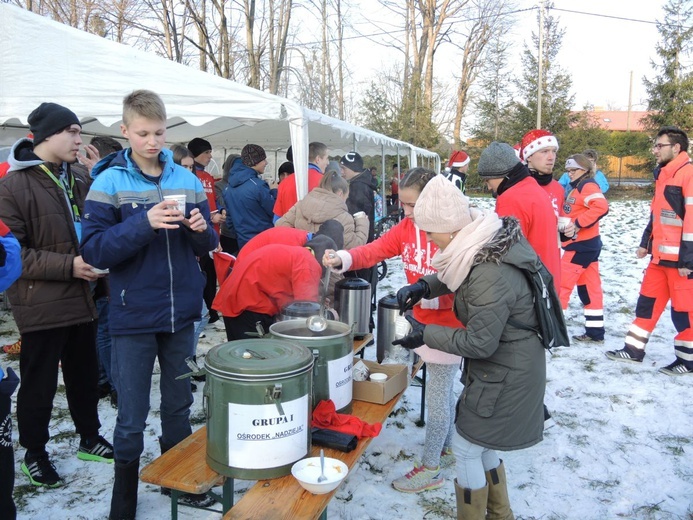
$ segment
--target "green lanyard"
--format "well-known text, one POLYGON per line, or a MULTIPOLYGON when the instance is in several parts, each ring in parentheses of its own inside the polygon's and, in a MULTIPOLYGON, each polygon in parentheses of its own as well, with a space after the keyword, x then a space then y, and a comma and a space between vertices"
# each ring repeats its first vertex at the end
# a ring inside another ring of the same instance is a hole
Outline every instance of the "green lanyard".
POLYGON ((40 164, 39 166, 58 187, 66 193, 69 199, 70 203, 72 207, 73 216, 75 221, 80 221, 80 213, 78 208, 73 194, 74 182, 74 177, 68 175, 69 179, 69 184, 67 186, 58 179, 54 175, 44 164, 40 164))

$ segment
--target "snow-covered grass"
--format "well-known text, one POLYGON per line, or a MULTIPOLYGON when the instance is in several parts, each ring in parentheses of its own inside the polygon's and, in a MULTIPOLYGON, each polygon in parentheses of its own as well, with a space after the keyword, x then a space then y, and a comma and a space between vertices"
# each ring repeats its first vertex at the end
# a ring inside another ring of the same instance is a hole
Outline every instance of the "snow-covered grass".
MULTIPOLYGON (((604 247, 601 258, 601 270, 605 299, 606 342, 602 345, 574 343, 570 348, 558 349, 547 359, 547 385, 546 402, 557 424, 546 432, 543 442, 529 449, 501 454, 507 469, 511 503, 517 519, 644 520, 693 519, 693 420, 689 406, 693 376, 669 377, 656 371, 673 360, 673 329, 667 309, 649 343, 644 364, 638 366, 608 361, 603 352, 623 347, 623 337, 632 319, 641 277, 647 261, 635 259, 634 252, 649 215, 647 201, 615 201, 601 225, 604 247)), ((328 518, 349 520, 430 519, 455 519, 454 472, 449 469, 445 487, 416 495, 398 493, 389 483, 409 470, 422 453, 425 429, 417 426, 420 408, 420 389, 412 386, 404 395, 391 418, 336 494, 328 509, 328 518)), ((111 466, 80 461, 75 457, 78 443, 62 391, 56 396, 49 451, 66 485, 54 490, 34 489, 18 469, 23 452, 14 433, 17 466, 15 495, 21 519, 98 519, 107 518, 112 482, 111 466)), ((170 501, 152 486, 140 484, 138 520, 168 518, 170 501)), ((145 434, 144 464, 158 455, 158 377, 155 373, 152 391, 152 410, 145 434)), ((389 261, 389 276, 379 286, 380 295, 400 287, 405 282, 400 261, 389 261)), ((567 315, 570 334, 581 334, 584 329, 579 301, 574 293, 567 315)), ((0 343, 11 343, 18 337, 10 313, 0 314, 0 343)), ((116 414, 105 399, 99 403, 103 435, 111 437, 116 414)), ((224 333, 210 326, 198 349, 201 355, 226 339, 224 333)), ((181 519, 221 518, 218 514, 181 507, 179 513, 181 519)), ((199 388, 193 410, 194 424, 204 424, 199 388)), ((251 483, 237 481, 236 500, 251 483)), ((17 362, 0 355, 0 363, 17 368, 17 362)), ((490 199, 474 199, 481 207, 493 207, 490 199)), ((375 359, 375 347, 367 348, 366 359, 375 359)))

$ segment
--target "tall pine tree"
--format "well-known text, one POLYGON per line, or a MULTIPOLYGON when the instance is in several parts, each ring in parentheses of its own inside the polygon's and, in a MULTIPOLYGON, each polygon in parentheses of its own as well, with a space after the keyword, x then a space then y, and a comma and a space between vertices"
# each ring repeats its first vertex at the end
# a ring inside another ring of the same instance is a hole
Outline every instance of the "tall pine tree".
MULTIPOLYGON (((560 50, 565 29, 560 29, 557 19, 549 13, 554 4, 550 1, 546 6, 541 29, 543 33, 542 72, 542 111, 541 127, 557 134, 568 129, 573 118, 571 111, 574 101, 574 96, 570 91, 572 84, 571 76, 557 64, 557 57, 560 50)), ((525 100, 516 102, 513 107, 512 130, 516 140, 520 139, 525 132, 536 127, 539 81, 539 35, 532 33, 532 49, 526 43, 522 59, 523 76, 519 86, 519 98, 525 100)))
POLYGON ((664 7, 664 21, 657 24, 661 39, 655 48, 659 59, 651 62, 658 75, 651 81, 644 77, 643 82, 649 95, 648 108, 652 113, 644 118, 643 122, 651 131, 656 132, 661 126, 668 125, 677 126, 687 132, 693 132, 693 72, 690 59, 693 49, 693 2, 689 0, 670 0, 664 7))
POLYGON ((513 143, 517 137, 507 130, 513 96, 513 77, 508 64, 508 52, 510 45, 499 35, 489 46, 486 51, 485 60, 486 65, 480 77, 479 87, 476 91, 477 96, 474 104, 477 116, 473 131, 475 138, 485 143, 496 141, 513 143))

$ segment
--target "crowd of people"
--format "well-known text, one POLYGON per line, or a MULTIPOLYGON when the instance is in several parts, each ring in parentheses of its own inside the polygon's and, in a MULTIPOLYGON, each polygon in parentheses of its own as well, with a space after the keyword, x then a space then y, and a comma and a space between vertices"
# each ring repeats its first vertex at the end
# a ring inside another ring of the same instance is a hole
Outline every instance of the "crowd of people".
MULTIPOLYGON (((114 139, 96 137, 83 147, 80 120, 68 107, 44 102, 28 116, 31 135, 13 144, 7 173, 0 180, 0 290, 6 290, 19 332, 19 378, 10 368, 0 374, 0 511, 16 516, 12 495, 15 462, 10 427, 10 397, 18 385, 16 418, 23 455, 19 466, 32 485, 53 488, 64 483, 47 450, 52 408, 61 369, 71 416, 79 437, 78 459, 113 464, 114 476, 109 519, 135 519, 145 423, 151 419, 149 398, 155 361, 160 365, 160 446, 162 454, 189 436, 193 385, 182 376, 207 323, 223 324, 229 341, 249 338, 259 323, 267 330, 285 305, 297 300, 333 299, 329 288, 321 295, 320 282, 328 268, 338 276, 358 276, 376 286, 375 264, 401 256, 408 285, 397 291, 397 301, 412 330, 396 343, 417 353, 428 367, 426 438, 420 462, 391 485, 400 492, 418 493, 445 485, 441 469, 454 466, 458 519, 512 519, 505 467, 497 452, 526 448, 540 442, 551 415, 543 403, 546 383, 545 350, 537 333, 512 324, 538 325, 532 290, 522 270, 544 264, 553 277, 564 310, 575 288, 584 309, 585 333, 573 336, 577 342, 604 342, 605 328, 599 261, 602 244, 598 223, 609 211, 606 176, 597 168, 598 154, 593 149, 569 156, 559 182, 553 176, 559 143, 552 133, 539 129, 528 131, 516 147, 493 141, 480 155, 476 170, 496 200, 495 210, 478 210, 464 193, 471 157, 464 151, 453 151, 443 174, 417 166, 402 174, 395 164, 390 201, 400 207, 404 218, 383 236, 375 237, 378 179, 355 150, 331 165, 328 146, 319 142, 309 143, 308 195, 299 201, 290 148, 275 186, 262 178, 268 165, 266 150, 251 142, 225 160, 220 181, 207 172, 214 149, 203 137, 166 148, 166 108, 157 93, 138 89, 123 99, 122 135, 130 145, 125 149, 114 139), (96 403, 103 395, 109 395, 118 415, 111 443, 101 432, 96 403), (231 255, 234 268, 221 274, 214 260, 216 253, 231 255), (460 368, 463 394, 456 400, 452 386, 460 368)), ((642 363, 647 342, 668 301, 676 330, 674 362, 660 370, 669 375, 693 374, 693 173, 686 134, 676 127, 663 127, 652 149, 658 163, 650 221, 636 252, 638 259, 651 255, 624 348, 605 353, 612 360, 642 363)), ((203 508, 214 500, 205 494, 184 494, 180 501, 203 508)))

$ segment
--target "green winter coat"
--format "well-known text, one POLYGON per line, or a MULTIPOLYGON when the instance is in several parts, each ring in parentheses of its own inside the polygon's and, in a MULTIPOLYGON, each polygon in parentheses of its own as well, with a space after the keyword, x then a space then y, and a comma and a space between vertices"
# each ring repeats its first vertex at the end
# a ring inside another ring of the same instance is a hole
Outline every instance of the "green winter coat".
MULTIPOLYGON (((539 261, 537 255, 522 235, 517 221, 513 217, 503 219, 503 227, 490 242, 481 249, 475 258, 475 266, 456 292, 454 308, 457 317, 467 329, 431 325, 425 326, 424 341, 430 347, 464 357, 462 380, 464 389, 457 405, 456 427, 459 434, 474 444, 497 450, 513 450, 532 446, 542 440, 544 420, 543 409, 546 375, 545 351, 535 332, 518 329, 506 324, 509 317, 532 326, 537 326, 531 289, 523 273, 516 267, 533 265, 539 261)), ((451 292, 434 274, 424 278, 430 287, 432 298, 451 292)))

